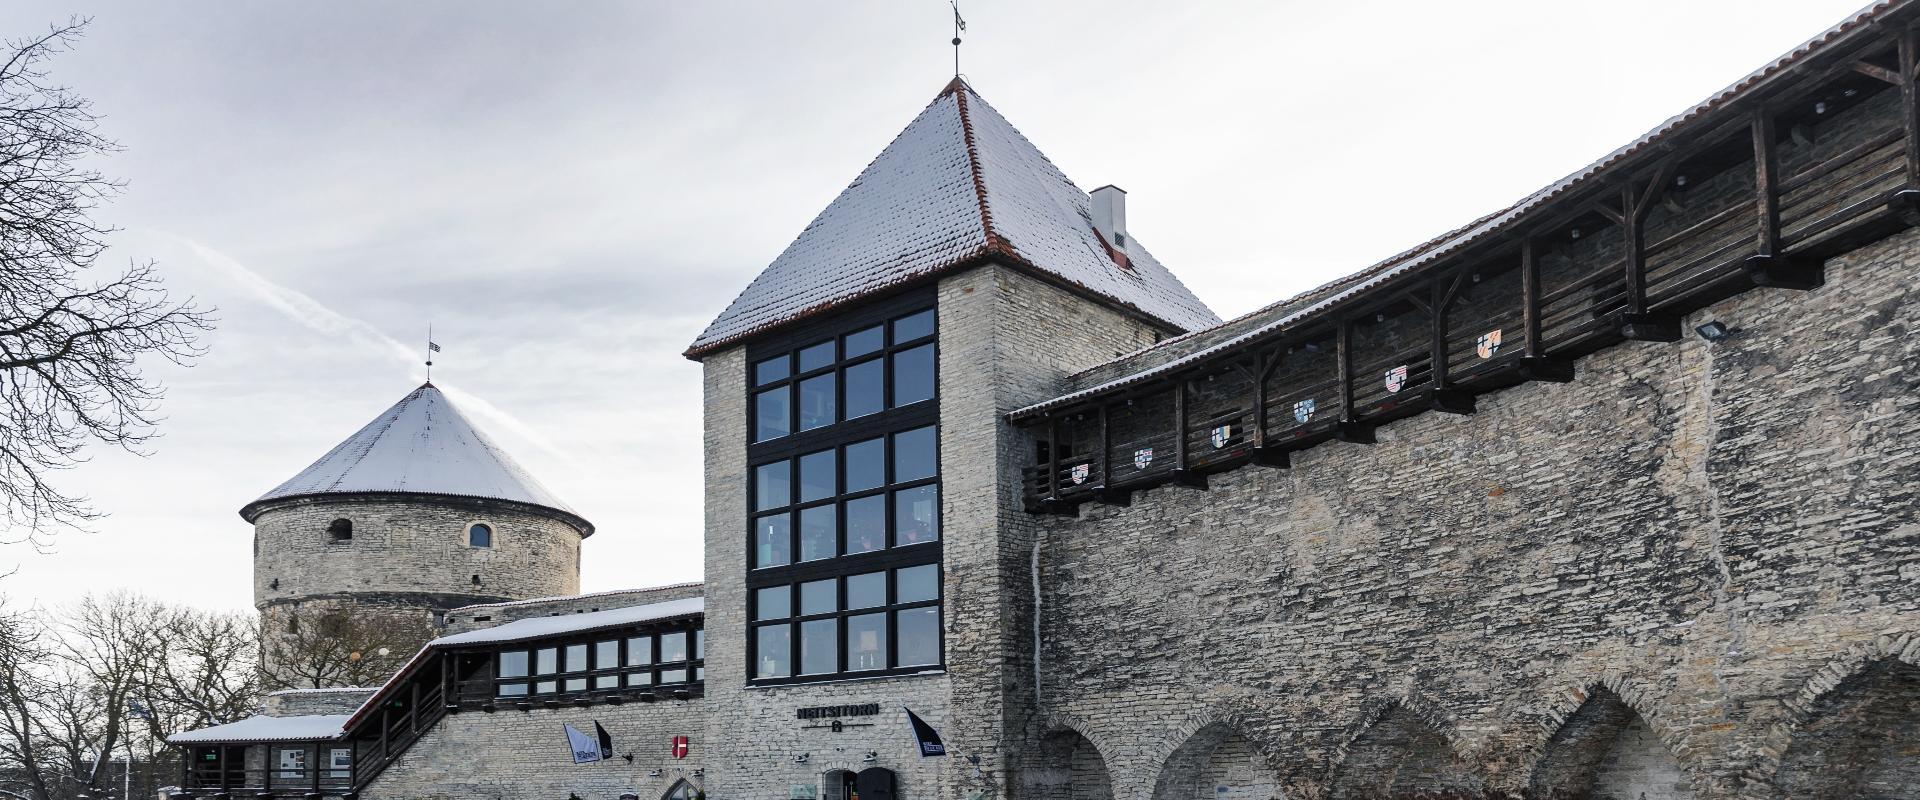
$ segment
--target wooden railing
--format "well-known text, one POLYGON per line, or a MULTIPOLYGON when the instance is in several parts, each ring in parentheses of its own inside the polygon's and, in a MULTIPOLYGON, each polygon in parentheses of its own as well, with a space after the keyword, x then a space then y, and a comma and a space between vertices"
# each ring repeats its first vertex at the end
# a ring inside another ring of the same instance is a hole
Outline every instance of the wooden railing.
POLYGON ((1128 503, 1130 491, 1171 483, 1204 488, 1206 474, 1253 464, 1287 466, 1287 453, 1333 439, 1371 443, 1374 426, 1426 410, 1472 413, 1475 396, 1532 380, 1571 381, 1573 359, 1628 340, 1675 341, 1683 315, 1758 286, 1802 291, 1822 285, 1824 259, 1920 223, 1920 91, 1886 84, 1920 77, 1920 36, 1909 29, 1857 46, 1775 95, 1748 103, 1691 139, 1666 143, 1619 174, 1591 180, 1530 212, 1497 239, 1460 247, 1458 254, 1359 292, 1315 317, 1146 380, 1066 405, 1015 415, 1040 441, 1090 455, 1054 457, 1021 473, 1028 510, 1070 514, 1084 501, 1128 503))

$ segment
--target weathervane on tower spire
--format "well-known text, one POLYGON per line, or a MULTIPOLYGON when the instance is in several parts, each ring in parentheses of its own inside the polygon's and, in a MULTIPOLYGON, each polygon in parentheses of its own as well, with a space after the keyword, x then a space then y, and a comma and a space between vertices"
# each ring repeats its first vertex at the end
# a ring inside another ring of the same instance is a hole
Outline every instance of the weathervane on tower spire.
POLYGON ((431 380, 431 371, 433 364, 433 354, 441 351, 441 348, 438 344, 433 341, 431 322, 430 322, 427 334, 426 359, 425 363, 426 369, 426 378, 429 383, 431 380))
POLYGON ((960 33, 966 29, 966 24, 958 9, 957 0, 949 0, 953 10, 954 22, 954 35, 951 41, 954 48, 954 73, 957 79, 960 75, 960 46, 962 42, 960 33))

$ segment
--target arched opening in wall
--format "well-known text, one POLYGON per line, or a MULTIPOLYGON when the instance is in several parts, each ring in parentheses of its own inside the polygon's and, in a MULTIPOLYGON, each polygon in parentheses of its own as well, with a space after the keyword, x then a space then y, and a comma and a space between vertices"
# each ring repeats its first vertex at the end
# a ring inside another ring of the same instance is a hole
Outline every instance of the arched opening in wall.
POLYGON ((1552 736, 1532 775, 1530 796, 1539 800, 1691 800, 1694 796, 1690 781, 1677 759, 1641 717, 1614 692, 1597 687, 1552 736))
POLYGON ((1286 800, 1277 773, 1249 739, 1224 725, 1215 723, 1197 731, 1170 753, 1156 782, 1154 800, 1286 800))
POLYGON ((346 518, 336 518, 330 522, 327 530, 333 541, 339 542, 350 541, 353 536, 353 524, 351 520, 346 518))
POLYGON ((1010 795, 1025 800, 1110 800, 1113 796, 1112 784, 1102 757, 1092 742, 1076 731, 1065 729, 1045 736, 1027 766, 1017 773, 1015 791, 1010 795))
POLYGON ((698 790, 691 784, 684 780, 678 780, 662 796, 661 800, 694 800, 698 795, 698 790))
POLYGON ((1350 742, 1330 784, 1332 800, 1461 800, 1480 797, 1480 782, 1453 750, 1443 734, 1413 711, 1396 703, 1350 742))
POLYGON ((1920 667, 1891 659, 1875 662, 1837 685, 1816 701, 1806 721, 1791 739, 1773 781, 1782 797, 1802 800, 1845 797, 1866 800, 1920 799, 1920 667))

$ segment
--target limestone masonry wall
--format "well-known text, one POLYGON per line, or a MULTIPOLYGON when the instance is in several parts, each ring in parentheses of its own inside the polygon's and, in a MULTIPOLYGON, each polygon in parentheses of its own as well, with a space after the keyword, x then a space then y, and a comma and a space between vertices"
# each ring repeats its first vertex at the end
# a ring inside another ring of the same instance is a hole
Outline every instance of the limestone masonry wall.
POLYGON ((1421 791, 1501 796, 1666 798, 1908 797, 1920 781, 1911 747, 1920 735, 1920 534, 1920 345, 1914 276, 1920 268, 1920 234, 1910 231, 1827 262, 1827 285, 1811 292, 1755 290, 1688 317, 1686 328, 1716 318, 1736 331, 1722 342, 1624 343, 1580 360, 1572 384, 1531 383, 1481 398, 1475 415, 1422 414, 1381 428, 1377 445, 1328 443, 1294 454, 1292 470, 1247 467, 1212 476, 1210 492, 1172 486, 1135 494, 1131 507, 1085 506, 1077 518, 1046 518, 1041 559, 1041 714, 1050 745, 1033 747, 1031 796, 1068 797, 1101 780, 1120 798, 1229 796, 1272 782, 1286 798, 1402 797, 1421 791))

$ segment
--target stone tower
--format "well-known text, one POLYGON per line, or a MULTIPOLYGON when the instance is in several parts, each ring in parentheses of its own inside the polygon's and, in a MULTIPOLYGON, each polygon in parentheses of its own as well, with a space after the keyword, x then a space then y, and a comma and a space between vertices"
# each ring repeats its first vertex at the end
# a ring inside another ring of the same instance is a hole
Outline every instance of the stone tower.
POLYGON ((562 502, 477 429, 435 385, 426 382, 298 474, 239 510, 254 527, 254 597, 270 636, 262 656, 270 674, 297 659, 327 660, 327 654, 312 651, 334 646, 348 651, 357 673, 336 679, 312 675, 313 668, 292 668, 306 685, 381 679, 427 639, 444 610, 464 605, 578 593, 579 548, 594 526, 562 502))

